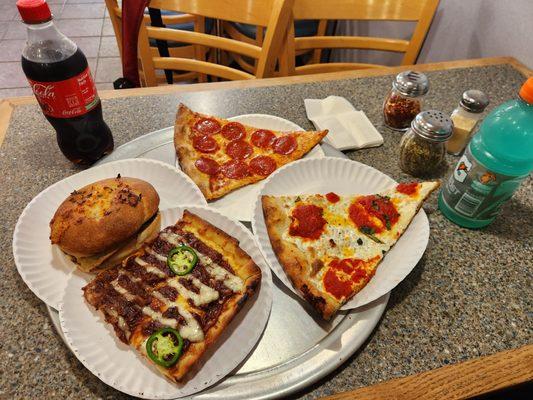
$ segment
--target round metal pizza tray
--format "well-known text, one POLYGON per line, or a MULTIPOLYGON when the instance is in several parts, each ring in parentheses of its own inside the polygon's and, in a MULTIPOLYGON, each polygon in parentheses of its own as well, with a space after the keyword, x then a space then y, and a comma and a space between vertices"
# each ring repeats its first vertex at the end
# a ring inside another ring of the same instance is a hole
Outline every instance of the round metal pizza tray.
MULTIPOLYGON (((196 399, 267 399, 284 397, 307 387, 334 370, 346 360, 363 344, 379 321, 386 307, 390 293, 363 307, 354 310, 340 312, 329 324, 316 317, 312 309, 289 290, 274 276, 273 304, 270 318, 261 338, 252 352, 228 377, 209 388, 192 396, 196 399)), ((128 158, 147 158, 159 160, 174 165, 175 161, 173 143, 173 126, 149 133, 119 147, 109 156, 99 162, 103 163, 128 158)), ((50 317, 59 335, 65 340, 60 327, 57 310, 47 306, 50 317)), ((322 149, 327 156, 347 157, 327 144, 322 144, 322 149)), ((250 223, 243 224, 250 229, 250 223)))

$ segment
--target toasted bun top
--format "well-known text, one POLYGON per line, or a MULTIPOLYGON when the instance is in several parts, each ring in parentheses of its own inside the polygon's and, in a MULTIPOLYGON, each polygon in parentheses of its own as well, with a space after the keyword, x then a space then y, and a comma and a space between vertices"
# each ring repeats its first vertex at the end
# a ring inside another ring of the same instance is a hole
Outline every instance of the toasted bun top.
POLYGON ((57 244, 67 253, 76 256, 88 256, 108 250, 135 234, 147 220, 156 214, 159 206, 159 195, 149 183, 139 179, 123 177, 119 177, 97 181, 71 193, 69 197, 60 205, 50 223, 51 232, 50 237, 52 244, 57 244))

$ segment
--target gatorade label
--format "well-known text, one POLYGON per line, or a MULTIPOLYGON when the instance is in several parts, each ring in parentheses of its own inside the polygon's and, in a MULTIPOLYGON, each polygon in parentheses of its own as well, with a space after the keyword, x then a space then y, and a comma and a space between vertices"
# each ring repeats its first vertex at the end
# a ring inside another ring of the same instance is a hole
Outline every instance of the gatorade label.
POLYGON ((67 118, 76 117, 85 114, 95 107, 99 101, 96 88, 89 69, 87 68, 76 76, 62 81, 50 82, 39 82, 28 79, 35 96, 45 115, 57 118, 67 118))
POLYGON ((445 185, 442 192, 442 199, 449 208, 454 210, 459 214, 470 219, 483 220, 491 220, 497 215, 501 207, 512 195, 527 175, 519 177, 502 175, 489 170, 476 160, 467 148, 445 185))

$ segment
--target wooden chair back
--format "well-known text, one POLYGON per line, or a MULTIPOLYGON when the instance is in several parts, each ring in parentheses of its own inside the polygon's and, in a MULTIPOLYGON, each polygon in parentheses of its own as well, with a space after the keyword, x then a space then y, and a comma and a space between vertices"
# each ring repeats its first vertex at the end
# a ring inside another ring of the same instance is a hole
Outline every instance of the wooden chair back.
MULTIPOLYGON (((106 5, 115 35, 121 59, 122 59, 122 10, 117 0, 105 0, 106 5)), ((196 30, 202 30, 204 26, 205 22, 203 18, 198 18, 189 14, 184 14, 180 15, 162 15, 164 25, 183 24, 193 22, 196 30)), ((181 47, 169 48, 170 56, 192 58, 199 55, 198 50, 190 46, 179 46, 181 47)), ((205 81, 205 77, 200 74, 189 72, 185 73, 174 74, 174 81, 179 81, 194 80, 205 81)), ((157 47, 150 46, 150 50, 154 57, 159 54, 157 47)), ((162 74, 158 74, 156 78, 159 83, 165 83, 165 78, 162 74)), ((150 16, 144 15, 144 24, 150 25, 150 16)), ((141 82, 145 82, 143 70, 139 69, 141 82)))
POLYGON ((261 78, 272 76, 285 36, 291 8, 294 0, 188 0, 151 0, 150 7, 166 10, 182 12, 198 16, 220 20, 252 24, 266 28, 266 33, 261 46, 200 32, 189 32, 180 30, 145 26, 141 27, 139 38, 139 50, 147 87, 156 85, 155 70, 159 69, 187 71, 192 71, 230 80, 261 78), (149 38, 171 41, 182 42, 204 47, 237 53, 257 60, 256 75, 210 61, 177 57, 153 57, 148 50, 149 38))
POLYGON ((415 62, 440 0, 329 0, 325 1, 307 0, 295 0, 293 7, 284 49, 281 67, 286 68, 289 75, 329 72, 366 68, 382 67, 381 65, 360 63, 322 63, 318 62, 298 67, 294 66, 295 53, 303 50, 322 49, 326 48, 335 49, 364 49, 388 51, 404 53, 401 65, 409 65, 415 62), (415 21, 416 25, 410 40, 376 37, 348 36, 319 36, 294 38, 294 21, 302 19, 335 20, 354 20, 415 21))

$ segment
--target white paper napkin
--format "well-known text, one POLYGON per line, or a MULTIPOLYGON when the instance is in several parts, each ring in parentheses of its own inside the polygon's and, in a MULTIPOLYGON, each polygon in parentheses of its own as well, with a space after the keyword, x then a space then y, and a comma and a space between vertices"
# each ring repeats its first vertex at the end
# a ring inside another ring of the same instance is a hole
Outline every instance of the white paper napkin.
POLYGON ((365 112, 356 110, 350 102, 344 98, 339 96, 330 96, 324 99, 305 99, 304 102, 308 118, 312 121, 317 130, 329 129, 329 133, 324 140, 339 150, 361 149, 361 148, 378 146, 383 143, 383 137, 375 128, 366 116, 365 112))

